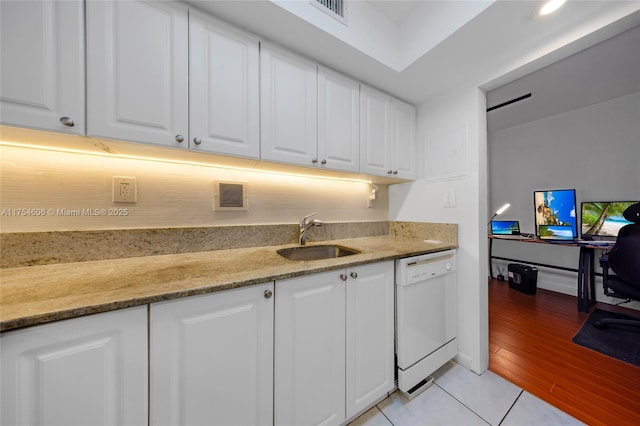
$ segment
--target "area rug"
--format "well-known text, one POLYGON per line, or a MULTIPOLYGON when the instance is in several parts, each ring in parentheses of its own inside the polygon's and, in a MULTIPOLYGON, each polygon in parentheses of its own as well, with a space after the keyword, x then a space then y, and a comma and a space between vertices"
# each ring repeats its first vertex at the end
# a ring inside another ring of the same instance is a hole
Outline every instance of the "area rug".
POLYGON ((606 329, 601 330, 595 327, 593 323, 598 320, 604 318, 634 318, 630 316, 598 309, 595 309, 590 315, 576 335, 572 338, 573 342, 580 345, 628 363, 640 367, 640 327, 634 327, 615 325, 611 325, 606 329))

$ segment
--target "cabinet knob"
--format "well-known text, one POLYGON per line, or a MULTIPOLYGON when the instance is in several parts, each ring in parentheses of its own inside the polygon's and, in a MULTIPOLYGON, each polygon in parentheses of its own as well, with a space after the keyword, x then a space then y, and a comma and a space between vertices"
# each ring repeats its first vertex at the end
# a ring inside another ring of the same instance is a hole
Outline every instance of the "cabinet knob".
POLYGON ((387 174, 391 174, 394 172, 392 170, 388 170, 387 173, 387 174))
POLYGON ((341 273, 340 278, 342 281, 346 281, 348 277, 347 276, 346 274, 342 274, 341 273))
POLYGON ((317 158, 313 158, 312 161, 313 164, 317 164, 318 163, 318 159, 317 158))
POLYGON ((184 136, 180 134, 179 134, 175 136, 175 140, 180 143, 182 143, 184 140, 184 136))
POLYGON ((64 126, 73 127, 74 127, 75 123, 74 122, 71 118, 64 116, 59 119, 60 123, 64 125, 64 126))
POLYGON ((397 169, 396 171, 395 169, 392 173, 392 174, 397 175, 398 173, 397 169))
POLYGON ((272 291, 267 289, 267 290, 264 291, 264 297, 267 299, 271 298, 273 294, 273 292, 272 291))
POLYGON ((196 145, 200 145, 202 142, 201 138, 197 137, 196 136, 193 140, 193 141, 195 144, 196 145))
POLYGON ((326 165, 327 162, 326 159, 323 159, 321 162, 322 165, 326 165))
POLYGON ((350 275, 353 279, 356 279, 358 276, 356 272, 351 272, 350 275))

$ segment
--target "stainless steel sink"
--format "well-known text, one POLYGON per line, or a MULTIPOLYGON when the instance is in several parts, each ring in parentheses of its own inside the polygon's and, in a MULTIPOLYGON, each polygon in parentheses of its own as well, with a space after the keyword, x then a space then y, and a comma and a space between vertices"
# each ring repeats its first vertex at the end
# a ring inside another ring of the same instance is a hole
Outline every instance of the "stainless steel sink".
POLYGON ((277 250, 278 255, 290 260, 302 261, 328 259, 352 255, 361 253, 357 250, 337 245, 318 245, 314 246, 308 246, 294 247, 277 250))

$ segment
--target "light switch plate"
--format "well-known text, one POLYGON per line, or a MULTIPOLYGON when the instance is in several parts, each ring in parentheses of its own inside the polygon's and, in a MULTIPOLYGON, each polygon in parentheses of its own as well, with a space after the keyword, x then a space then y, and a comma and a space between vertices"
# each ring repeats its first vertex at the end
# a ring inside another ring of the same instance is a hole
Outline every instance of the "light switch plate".
POLYGON ((456 207, 456 194, 455 189, 450 189, 445 191, 444 196, 444 207, 447 208, 451 208, 456 207))

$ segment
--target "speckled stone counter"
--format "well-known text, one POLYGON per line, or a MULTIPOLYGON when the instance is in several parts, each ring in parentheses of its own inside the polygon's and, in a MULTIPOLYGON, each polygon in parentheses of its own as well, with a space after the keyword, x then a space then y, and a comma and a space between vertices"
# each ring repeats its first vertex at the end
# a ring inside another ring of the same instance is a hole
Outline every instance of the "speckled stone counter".
POLYGON ((0 332, 53 321, 151 303, 159 301, 213 292, 346 267, 426 253, 457 247, 457 224, 409 222, 347 222, 343 223, 326 223, 322 227, 310 229, 307 245, 332 243, 344 245, 359 250, 361 254, 335 259, 301 262, 287 260, 277 254, 276 249, 296 246, 298 224, 228 226, 201 228, 182 228, 48 232, 1 234, 2 264, 0 271, 0 332))
POLYGON ((297 245, 293 244, 138 257, 0 269, 0 332, 75 317, 188 296, 208 293, 320 272, 455 248, 456 241, 435 241, 386 235, 382 236, 335 240, 312 244, 339 244, 358 250, 360 254, 334 259, 310 261, 293 261, 285 259, 276 253, 277 249, 297 245))

